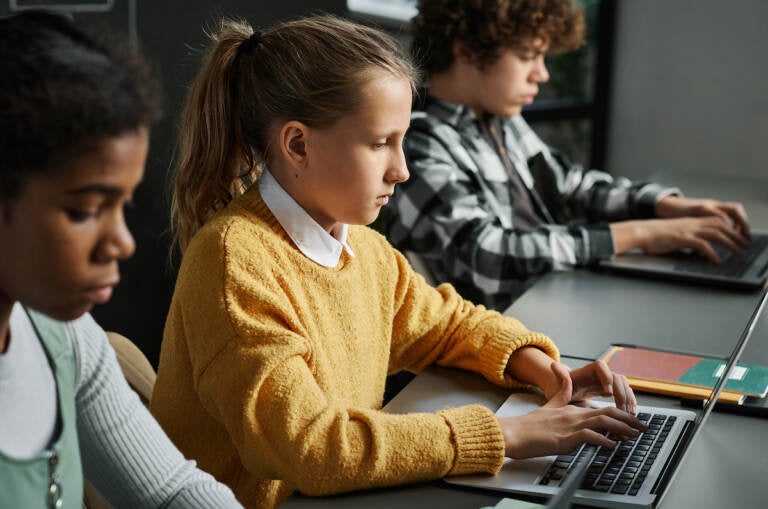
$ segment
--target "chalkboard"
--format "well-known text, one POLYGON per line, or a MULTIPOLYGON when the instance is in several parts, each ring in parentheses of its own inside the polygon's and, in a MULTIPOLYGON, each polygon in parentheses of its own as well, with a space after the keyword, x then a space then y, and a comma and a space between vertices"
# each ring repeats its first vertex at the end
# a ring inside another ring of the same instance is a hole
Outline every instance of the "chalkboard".
POLYGON ((67 14, 78 19, 87 18, 97 16, 111 25, 119 28, 129 39, 129 43, 134 47, 138 44, 137 21, 136 14, 137 0, 86 0, 74 1, 38 0, 10 0, 5 14, 32 9, 44 9, 67 14))

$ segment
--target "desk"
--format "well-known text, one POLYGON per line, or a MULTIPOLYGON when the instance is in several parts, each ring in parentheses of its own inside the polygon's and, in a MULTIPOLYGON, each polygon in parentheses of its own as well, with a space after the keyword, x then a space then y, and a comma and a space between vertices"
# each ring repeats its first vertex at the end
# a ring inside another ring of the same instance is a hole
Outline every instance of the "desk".
MULTIPOLYGON (((546 276, 510 308, 509 312, 531 328, 549 334, 566 354, 588 357, 598 356, 610 342, 620 341, 724 356, 731 350, 759 297, 759 293, 745 293, 645 280, 614 275, 577 271, 546 276)), ((766 420, 714 412, 686 457, 660 505, 660 509, 743 507, 765 507, 765 473, 768 469, 768 438, 766 420)), ((438 481, 431 483, 368 491, 323 498, 292 496, 284 507, 336 508, 340 507, 391 508, 476 508, 497 503, 504 494, 456 488, 438 481)), ((437 411, 448 406, 479 403, 495 411, 506 397, 506 391, 492 385, 477 375, 456 370, 433 367, 420 374, 386 406, 389 412, 437 411)), ((745 362, 768 364, 768 314, 764 312, 743 358, 745 362)), ((675 406, 677 400, 642 395, 638 398, 641 404, 675 406)))
POLYGON ((506 314, 519 319, 530 329, 546 334, 554 340, 563 354, 597 359, 604 352, 609 344, 619 342, 718 356, 729 355, 732 346, 741 333, 759 298, 759 292, 746 292, 581 270, 546 275, 508 309, 506 314))

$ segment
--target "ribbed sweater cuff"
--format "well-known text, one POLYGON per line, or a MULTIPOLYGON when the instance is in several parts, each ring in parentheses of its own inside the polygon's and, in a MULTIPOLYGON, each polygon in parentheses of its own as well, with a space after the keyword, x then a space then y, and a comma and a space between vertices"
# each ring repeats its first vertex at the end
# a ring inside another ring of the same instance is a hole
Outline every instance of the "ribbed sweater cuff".
POLYGON ((447 475, 459 475, 473 473, 497 473, 503 464, 505 448, 504 439, 497 419, 491 411, 482 405, 472 405, 448 409, 439 412, 451 428, 456 449, 455 461, 447 475))
MULTIPOLYGON (((528 346, 537 347, 554 360, 559 360, 559 351, 554 343, 548 336, 534 332, 529 332, 522 334, 516 333, 514 327, 509 331, 490 338, 480 352, 480 369, 485 378, 499 386, 510 388, 528 387, 528 385, 515 380, 506 373, 507 364, 512 354, 519 349, 528 346)), ((518 323, 521 329, 523 325, 518 323)))

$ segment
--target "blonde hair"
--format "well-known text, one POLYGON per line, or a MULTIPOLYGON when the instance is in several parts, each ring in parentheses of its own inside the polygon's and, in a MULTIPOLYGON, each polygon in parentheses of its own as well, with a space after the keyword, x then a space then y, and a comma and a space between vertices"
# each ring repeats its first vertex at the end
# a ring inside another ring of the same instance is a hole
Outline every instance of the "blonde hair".
POLYGON ((259 172, 258 165, 270 159, 270 140, 276 127, 286 121, 297 120, 311 127, 327 127, 359 106, 361 86, 382 72, 405 78, 415 90, 417 73, 393 39, 379 31, 334 16, 320 15, 279 24, 263 32, 255 32, 247 22, 222 19, 218 32, 209 34, 212 42, 203 60, 202 68, 192 85, 182 115, 179 138, 179 157, 175 172, 171 217, 175 240, 183 252, 197 231, 214 211, 223 207, 252 183, 259 172))

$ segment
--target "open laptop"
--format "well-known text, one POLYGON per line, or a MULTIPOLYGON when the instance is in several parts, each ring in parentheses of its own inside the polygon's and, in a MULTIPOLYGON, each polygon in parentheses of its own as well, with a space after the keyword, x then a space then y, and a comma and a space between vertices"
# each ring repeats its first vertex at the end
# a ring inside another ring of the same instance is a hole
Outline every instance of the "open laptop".
POLYGON ((572 501, 575 494, 584 480, 588 471, 590 464, 590 460, 598 450, 595 446, 586 445, 584 447, 586 454, 582 455, 582 461, 576 463, 570 470, 567 476, 561 484, 557 494, 550 498, 546 505, 546 509, 567 509, 571 507, 572 501))
MULTIPOLYGON (((589 461, 585 459, 591 455, 586 455, 584 460, 578 463, 568 472, 567 476, 561 484, 557 493, 547 501, 546 505, 524 502, 505 498, 495 506, 493 508, 489 507, 484 509, 566 509, 571 508, 573 496, 580 486, 588 470, 589 461)), ((586 447, 596 450, 596 447, 587 445, 586 447)))
MULTIPOLYGON (((484 475, 459 476, 445 479, 449 483, 477 488, 483 488, 525 495, 556 496, 576 464, 585 460, 589 462, 583 482, 572 498, 573 502, 599 507, 632 508, 651 508, 658 504, 687 452, 710 414, 718 397, 745 347, 767 300, 768 292, 767 287, 762 293, 754 310, 732 351, 702 411, 698 413, 670 408, 638 406, 638 417, 649 425, 650 430, 636 439, 620 443, 615 449, 595 448, 583 446, 572 454, 517 460, 506 459, 501 471, 494 476, 484 475)), ((519 415, 532 411, 543 403, 541 397, 530 393, 512 393, 495 414, 500 417, 519 415)), ((606 405, 610 403, 595 401, 595 405, 606 405)))
POLYGON ((713 264, 698 254, 688 253, 679 253, 668 255, 646 255, 641 252, 632 252, 624 253, 598 263, 598 268, 630 274, 716 285, 748 290, 756 290, 763 286, 768 278, 768 233, 752 233, 750 247, 739 256, 736 256, 724 246, 717 244, 712 244, 721 259, 721 264, 713 264))

